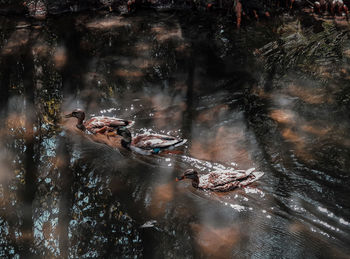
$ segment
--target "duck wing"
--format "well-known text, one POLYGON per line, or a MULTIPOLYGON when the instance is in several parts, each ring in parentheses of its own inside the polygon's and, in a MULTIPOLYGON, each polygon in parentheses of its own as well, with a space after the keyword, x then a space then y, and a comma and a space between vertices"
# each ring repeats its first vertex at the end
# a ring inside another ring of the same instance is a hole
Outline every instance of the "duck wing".
POLYGON ((235 189, 239 187, 241 187, 239 183, 241 182, 238 181, 232 181, 234 182, 230 182, 223 185, 215 186, 212 188, 211 189, 211 190, 219 192, 224 192, 229 191, 235 189))
POLYGON ((89 130, 94 132, 94 129, 99 129, 104 127, 108 127, 108 131, 112 131, 116 129, 117 128, 124 126, 129 127, 133 125, 135 123, 132 121, 130 121, 113 117, 101 116, 97 116, 90 119, 84 123, 85 127, 89 130))
POLYGON ((231 174, 235 179, 236 180, 241 180, 246 178, 251 174, 254 172, 255 168, 249 168, 251 169, 244 170, 240 170, 228 171, 227 174, 231 174))
POLYGON ((230 178, 230 175, 228 175, 223 172, 211 172, 211 173, 204 175, 199 176, 199 183, 198 187, 204 189, 206 189, 214 191, 223 191, 221 192, 228 191, 234 189, 238 187, 240 182, 234 179, 230 178))
POLYGON ((213 186, 211 187, 220 186, 229 183, 236 180, 236 176, 230 172, 211 172, 208 177, 208 182, 213 186))
POLYGON ((134 121, 121 119, 117 118, 114 118, 114 120, 111 120, 109 126, 111 127, 115 127, 117 128, 122 126, 130 128, 128 127, 130 127, 134 125, 134 121))
POLYGON ((264 174, 263 172, 257 171, 255 172, 253 172, 246 177, 246 178, 239 182, 239 187, 247 186, 248 185, 256 181, 261 178, 264 174))
POLYGON ((160 149, 167 148, 173 146, 179 146, 180 143, 185 143, 186 141, 177 138, 172 136, 156 134, 146 134, 144 135, 139 135, 134 138, 132 144, 133 145, 139 148, 146 149, 147 149, 162 148, 160 149))
POLYGON ((256 168, 251 168, 247 170, 222 171, 215 171, 210 173, 209 176, 208 180, 213 186, 217 186, 222 185, 229 183, 233 181, 239 181, 239 180, 247 178, 255 169, 256 168))
POLYGON ((248 185, 256 181, 261 178, 264 174, 263 172, 257 172, 259 171, 254 172, 251 170, 250 169, 247 175, 246 173, 246 177, 235 180, 233 180, 224 184, 212 186, 211 187, 210 189, 214 191, 225 192, 223 191, 228 191, 232 190, 236 188, 240 188, 248 185))

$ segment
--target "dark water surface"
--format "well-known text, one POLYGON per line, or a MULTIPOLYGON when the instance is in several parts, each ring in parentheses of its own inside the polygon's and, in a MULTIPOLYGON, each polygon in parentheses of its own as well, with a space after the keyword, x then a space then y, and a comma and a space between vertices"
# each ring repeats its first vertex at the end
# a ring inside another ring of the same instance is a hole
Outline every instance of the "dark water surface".
POLYGON ((350 43, 347 29, 338 29, 330 23, 310 27, 306 20, 288 17, 246 26, 237 32, 230 21, 201 15, 180 14, 175 12, 147 13, 121 18, 111 14, 65 16, 38 22, 0 17, 0 84, 1 88, 0 137, 0 258, 139 258, 350 258, 350 115, 350 43), (103 143, 117 144, 114 140, 81 135, 75 128, 75 120, 63 119, 61 115, 78 107, 84 109, 88 116, 105 114, 135 120, 134 133, 145 132, 167 133, 189 139, 181 153, 144 157, 119 151, 103 143), (189 182, 175 182, 175 177, 188 168, 197 168, 201 173, 229 167, 244 169, 255 167, 266 174, 255 184, 240 190, 218 194, 194 189, 189 182))

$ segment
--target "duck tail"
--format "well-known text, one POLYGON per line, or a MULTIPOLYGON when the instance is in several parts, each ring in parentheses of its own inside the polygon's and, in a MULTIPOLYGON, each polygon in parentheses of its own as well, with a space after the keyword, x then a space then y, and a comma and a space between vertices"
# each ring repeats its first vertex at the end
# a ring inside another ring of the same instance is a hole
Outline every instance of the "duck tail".
POLYGON ((255 168, 249 168, 251 169, 247 169, 245 172, 246 176, 248 176, 252 173, 254 172, 255 168))
POLYGON ((256 172, 253 173, 253 174, 255 178, 254 181, 255 181, 261 178, 264 174, 264 172, 258 171, 256 172))
POLYGON ((177 147, 182 145, 186 143, 187 141, 187 139, 180 139, 179 142, 178 142, 173 146, 176 147, 177 147))
POLYGON ((136 123, 134 121, 130 120, 124 120, 125 126, 127 128, 133 127, 132 126, 136 123))
POLYGON ((244 180, 240 182, 240 187, 246 186, 260 179, 264 174, 263 172, 259 171, 254 171, 256 172, 251 172, 248 177, 244 180))

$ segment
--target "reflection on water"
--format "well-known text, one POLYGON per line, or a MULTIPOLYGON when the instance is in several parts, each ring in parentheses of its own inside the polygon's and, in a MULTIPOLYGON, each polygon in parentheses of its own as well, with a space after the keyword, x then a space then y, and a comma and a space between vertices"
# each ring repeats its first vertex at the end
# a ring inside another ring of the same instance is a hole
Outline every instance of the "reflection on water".
POLYGON ((198 246, 202 253, 206 256, 211 257, 215 256, 215 258, 226 258, 230 257, 233 248, 239 238, 238 232, 233 229, 227 228, 214 228, 210 226, 206 225, 199 225, 194 222, 191 226, 194 235, 198 246))
POLYGON ((202 257, 207 258, 267 258, 272 257, 299 258, 348 257, 350 237, 349 188, 350 145, 349 134, 349 90, 347 84, 350 69, 348 63, 350 45, 347 32, 324 26, 324 32, 314 34, 299 24, 296 19, 259 24, 236 31, 228 21, 198 15, 192 16, 163 12, 126 17, 98 14, 92 18, 85 14, 55 18, 33 24, 23 20, 1 18, 3 30, 0 34, 1 121, 0 132, 0 257, 97 258, 111 257, 182 258, 202 257), (135 120, 134 133, 153 132, 183 137, 189 140, 177 153, 146 157, 128 152, 120 147, 120 138, 85 135, 75 127, 75 120, 61 118, 62 114, 78 107, 85 110, 87 115, 106 115, 135 120), (175 183, 175 178, 188 168, 195 168, 201 173, 230 168, 247 169, 253 167, 265 172, 264 178, 248 187, 227 193, 213 193, 194 189, 190 182, 175 183), (322 46, 323 54, 312 47, 316 39, 326 43, 328 38, 331 43, 329 48, 322 46))

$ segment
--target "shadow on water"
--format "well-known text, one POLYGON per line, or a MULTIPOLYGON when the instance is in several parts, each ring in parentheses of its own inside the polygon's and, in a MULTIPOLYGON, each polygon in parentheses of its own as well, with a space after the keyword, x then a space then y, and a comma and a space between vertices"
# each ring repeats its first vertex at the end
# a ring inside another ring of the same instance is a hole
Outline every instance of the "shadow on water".
POLYGON ((346 258, 349 252, 350 232, 348 196, 349 192, 349 121, 349 92, 344 83, 349 79, 350 45, 347 32, 325 25, 324 30, 311 31, 301 26, 297 18, 256 23, 236 31, 229 20, 212 18, 205 15, 186 15, 173 12, 153 12, 122 17, 111 14, 90 14, 68 15, 33 24, 26 20, 1 18, 2 30, 0 40, 1 87, 0 168, 0 257, 113 258, 117 257, 178 258, 228 258, 255 257, 316 258, 331 257, 346 258), (62 114, 78 107, 84 109, 87 116, 100 115, 115 116, 135 120, 134 134, 145 132, 165 133, 187 138, 188 142, 178 153, 155 156, 139 156, 122 149, 118 138, 83 134, 76 128, 74 119, 62 119, 62 114), (175 177, 188 168, 195 168, 202 173, 230 168, 248 169, 253 166, 264 172, 265 176, 253 185, 227 193, 211 193, 194 189, 189 182, 174 183, 175 177), (316 42, 326 43, 319 52, 313 47, 316 42))

